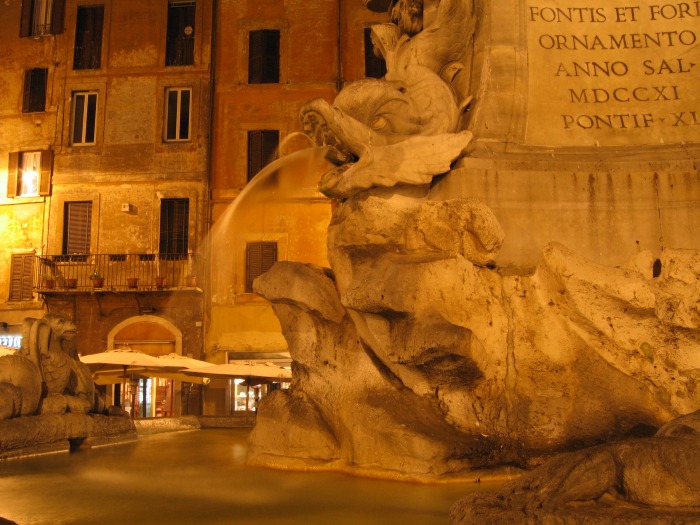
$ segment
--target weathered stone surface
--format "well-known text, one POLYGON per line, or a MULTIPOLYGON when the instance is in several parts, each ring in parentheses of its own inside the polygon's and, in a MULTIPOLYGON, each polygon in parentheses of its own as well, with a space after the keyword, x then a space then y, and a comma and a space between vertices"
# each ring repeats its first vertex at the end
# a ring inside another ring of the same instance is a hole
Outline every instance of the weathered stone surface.
POLYGON ((70 440, 79 441, 88 438, 109 437, 122 438, 135 437, 135 428, 132 420, 128 417, 117 417, 94 414, 79 414, 67 413, 62 415, 49 414, 32 416, 27 416, 0 421, 0 458, 4 458, 24 455, 28 451, 39 446, 66 443, 70 440))
POLYGON ((519 523, 593 524, 632 523, 700 524, 700 411, 690 415, 679 418, 662 427, 654 437, 612 443, 558 456, 535 470, 505 485, 497 493, 475 495, 464 498, 454 505, 451 512, 452 525, 519 523))
MULTIPOLYGON (((586 517, 591 523, 634 520, 697 522, 698 440, 692 418, 663 430, 654 438, 620 441, 631 436, 646 436, 673 419, 700 410, 699 252, 665 247, 657 253, 641 250, 625 266, 606 266, 576 255, 576 247, 554 242, 542 246, 537 266, 515 264, 500 268, 494 262, 505 235, 493 212, 476 199, 455 200, 434 182, 411 176, 435 160, 427 154, 419 160, 393 147, 422 132, 406 124, 413 121, 386 102, 395 86, 369 82, 351 86, 334 107, 315 102, 303 110, 310 134, 335 150, 340 167, 321 180, 321 191, 339 199, 328 232, 328 256, 333 273, 279 264, 256 281, 255 290, 272 300, 294 360, 294 378, 290 390, 278 393, 259 406, 258 424, 251 438, 251 462, 286 468, 340 468, 394 478, 444 479, 506 464, 532 468, 559 452, 594 447, 548 462, 539 475, 527 475, 519 489, 530 494, 490 503, 486 498, 473 519, 496 523, 527 520, 574 524, 581 516, 578 501, 590 506, 586 517), (371 142, 370 156, 386 154, 381 173, 362 172, 371 142), (378 106, 386 110, 383 120, 403 133, 370 130, 378 106), (287 294, 283 285, 306 273, 306 287, 294 282, 287 294), (498 520, 488 514, 497 509, 503 512, 498 520), (624 494, 626 505, 617 506, 619 494, 624 494), (292 423, 288 433, 280 422, 292 423)), ((417 52, 432 35, 413 19, 409 5, 423 12, 423 22, 462 1, 428 1, 391 4, 396 27, 375 30, 376 44, 391 64, 413 65, 400 48, 408 44, 417 52)), ((470 173, 467 154, 444 180, 470 173)), ((440 99, 440 89, 431 85, 426 91, 440 99)), ((426 112, 428 130, 435 123, 426 112)), ((597 154, 582 158, 593 164, 597 154)), ((397 72, 388 67, 387 81, 397 72)), ((466 519, 462 509, 455 519, 466 519)))

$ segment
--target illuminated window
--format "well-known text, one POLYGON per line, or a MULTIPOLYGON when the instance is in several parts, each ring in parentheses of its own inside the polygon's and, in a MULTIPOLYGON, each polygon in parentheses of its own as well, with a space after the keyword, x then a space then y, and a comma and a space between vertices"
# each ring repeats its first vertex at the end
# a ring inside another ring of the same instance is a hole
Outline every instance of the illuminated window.
POLYGON ((166 93, 165 124, 165 141, 186 141, 190 139, 191 88, 167 88, 166 93))
POLYGON ((246 293, 253 293, 253 283, 254 279, 269 270, 277 260, 277 242, 255 242, 246 244, 246 293))
POLYGON ((50 194, 52 163, 53 158, 50 150, 23 152, 14 152, 9 154, 7 198, 44 196, 50 194))
POLYGON ((72 130, 72 145, 90 145, 95 144, 96 140, 97 92, 73 92, 73 99, 72 130))
POLYGON ((65 5, 65 0, 23 0, 20 27, 20 37, 35 37, 54 34, 59 34, 63 33, 63 24, 65 5))

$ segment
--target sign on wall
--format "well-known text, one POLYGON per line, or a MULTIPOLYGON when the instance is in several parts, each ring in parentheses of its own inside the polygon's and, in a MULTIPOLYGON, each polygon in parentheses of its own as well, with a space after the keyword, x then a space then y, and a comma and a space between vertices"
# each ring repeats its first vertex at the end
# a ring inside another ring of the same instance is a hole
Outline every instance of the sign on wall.
POLYGON ((526 24, 528 48, 528 110, 526 142, 535 145, 570 146, 603 146, 677 144, 700 141, 700 1, 671 3, 637 2, 615 0, 569 3, 562 0, 544 1, 529 0, 526 12, 526 24))

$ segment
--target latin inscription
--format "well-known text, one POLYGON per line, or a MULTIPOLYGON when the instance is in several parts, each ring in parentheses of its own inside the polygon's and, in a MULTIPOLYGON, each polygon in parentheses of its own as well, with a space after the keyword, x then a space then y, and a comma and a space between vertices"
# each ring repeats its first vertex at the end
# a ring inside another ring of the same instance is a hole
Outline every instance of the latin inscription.
POLYGON ((530 0, 526 9, 529 73, 526 142, 533 144, 548 145, 593 146, 700 142, 700 1, 684 2, 630 2, 626 0, 596 0, 601 5, 583 6, 560 0, 530 0))

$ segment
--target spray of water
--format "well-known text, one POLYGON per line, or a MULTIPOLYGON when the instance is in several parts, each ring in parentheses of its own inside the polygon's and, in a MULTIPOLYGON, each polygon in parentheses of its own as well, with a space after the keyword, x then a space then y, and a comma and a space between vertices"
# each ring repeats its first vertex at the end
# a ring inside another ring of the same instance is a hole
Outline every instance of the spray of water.
MULTIPOLYGON (((244 283, 234 281, 244 275, 246 243, 275 240, 284 245, 278 247, 278 259, 305 261, 303 257, 307 254, 303 247, 312 238, 318 243, 319 234, 324 240, 327 221, 319 225, 317 218, 325 213, 330 220, 330 201, 318 193, 318 183, 323 172, 332 167, 326 159, 328 146, 307 148, 281 157, 268 165, 251 180, 236 198, 216 220, 208 239, 212 266, 212 301, 216 303, 229 303, 233 294, 243 292, 244 283)), ((303 133, 293 133, 288 139, 298 135, 307 138, 303 133)))

